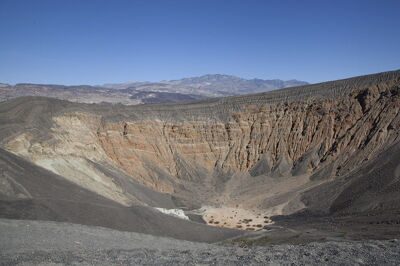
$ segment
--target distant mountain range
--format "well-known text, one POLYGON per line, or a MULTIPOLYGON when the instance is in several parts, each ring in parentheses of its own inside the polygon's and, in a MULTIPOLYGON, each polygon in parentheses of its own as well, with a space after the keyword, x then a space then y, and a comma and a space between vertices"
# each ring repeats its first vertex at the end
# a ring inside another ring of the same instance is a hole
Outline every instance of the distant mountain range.
POLYGON ((174 80, 155 82, 138 82, 115 84, 105 84, 104 87, 117 89, 145 91, 153 91, 181 93, 199 95, 209 97, 214 97, 232 95, 238 95, 268 91, 282 88, 305 85, 309 84, 308 82, 296 80, 287 80, 287 81, 276 79, 271 80, 255 79, 244 79, 236 76, 217 74, 202 75, 204 76, 186 78, 174 80))
POLYGON ((174 80, 155 82, 132 82, 113 84, 106 84, 99 86, 80 85, 76 86, 53 85, 47 84, 35 84, 23 83, 12 85, 1 83, 0 88, 0 101, 23 96, 43 96, 78 102, 95 103, 104 102, 128 104, 189 102, 209 98, 248 94, 269 91, 282 88, 297 86, 307 85, 307 82, 295 80, 289 80, 285 81, 277 79, 270 80, 256 79, 245 79, 230 75, 212 74, 197 77, 193 77, 174 80))

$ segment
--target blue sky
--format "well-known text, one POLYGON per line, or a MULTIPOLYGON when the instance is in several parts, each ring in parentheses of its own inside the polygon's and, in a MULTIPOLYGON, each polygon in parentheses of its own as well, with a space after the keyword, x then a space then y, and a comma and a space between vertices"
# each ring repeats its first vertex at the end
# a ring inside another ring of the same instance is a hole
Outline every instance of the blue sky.
POLYGON ((357 1, 325 0, 233 1, 211 0, 144 0, 140 1, 40 0, 0 0, 0 82, 14 83, 21 82, 69 84, 98 84, 139 80, 157 81, 213 73, 229 74, 247 78, 263 78, 298 79, 314 82, 330 80, 400 68, 400 0, 361 0, 357 1))

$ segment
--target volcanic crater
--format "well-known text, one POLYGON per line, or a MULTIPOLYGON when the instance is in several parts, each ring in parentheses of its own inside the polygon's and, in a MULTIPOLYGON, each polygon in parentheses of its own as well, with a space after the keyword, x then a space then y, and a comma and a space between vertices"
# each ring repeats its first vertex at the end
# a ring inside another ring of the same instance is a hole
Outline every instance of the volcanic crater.
POLYGON ((279 228, 290 228, 304 232, 309 229, 308 224, 319 230, 337 233, 333 228, 366 227, 368 233, 359 232, 352 237, 378 238, 386 236, 378 229, 368 230, 371 225, 399 224, 400 218, 400 147, 399 140, 400 114, 400 71, 389 72, 251 95, 212 99, 192 103, 127 106, 115 104, 85 104, 40 97, 23 97, 0 103, 1 165, 0 213, 3 218, 66 221, 204 242, 213 242, 241 236, 249 231, 269 232, 279 228), (155 208, 167 210, 182 210, 172 215, 166 215, 155 208))

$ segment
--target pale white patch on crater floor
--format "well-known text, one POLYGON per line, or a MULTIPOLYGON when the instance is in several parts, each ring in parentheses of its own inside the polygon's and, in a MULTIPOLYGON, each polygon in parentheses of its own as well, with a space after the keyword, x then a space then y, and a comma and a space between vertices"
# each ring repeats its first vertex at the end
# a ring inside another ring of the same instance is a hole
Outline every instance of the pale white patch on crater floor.
POLYGON ((185 214, 183 210, 179 209, 172 209, 158 208, 154 208, 157 210, 165 214, 177 217, 182 219, 189 220, 189 217, 186 215, 185 214))

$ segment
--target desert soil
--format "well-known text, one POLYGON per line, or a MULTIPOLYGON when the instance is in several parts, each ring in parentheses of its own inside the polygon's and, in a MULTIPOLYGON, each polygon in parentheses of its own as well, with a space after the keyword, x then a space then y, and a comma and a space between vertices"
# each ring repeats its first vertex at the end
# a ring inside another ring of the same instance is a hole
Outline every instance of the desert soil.
POLYGON ((273 245, 249 248, 230 245, 197 243, 128 232, 124 232, 98 227, 63 223, 36 221, 27 221, 0 219, 0 265, 127 265, 268 265, 322 265, 397 265, 400 260, 400 240, 372 241, 366 241, 358 242, 352 241, 313 243, 298 245, 273 245))
POLYGON ((203 206, 201 209, 197 210, 197 213, 202 215, 203 219, 208 225, 220 227, 240 229, 241 230, 256 231, 263 230, 265 225, 269 225, 273 223, 270 218, 271 212, 261 210, 253 209, 253 210, 224 206, 217 207, 207 206, 203 206))

